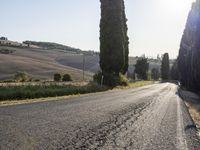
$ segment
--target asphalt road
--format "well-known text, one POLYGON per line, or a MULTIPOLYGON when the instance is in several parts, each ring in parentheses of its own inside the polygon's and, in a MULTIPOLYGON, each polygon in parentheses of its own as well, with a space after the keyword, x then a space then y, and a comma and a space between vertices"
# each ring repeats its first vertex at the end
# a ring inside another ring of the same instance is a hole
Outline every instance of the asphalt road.
POLYGON ((195 126, 184 103, 177 95, 177 87, 175 84, 168 83, 156 84, 140 88, 118 91, 112 91, 73 98, 68 100, 34 103, 0 107, 0 150, 24 150, 63 149, 70 150, 75 149, 86 150, 90 149, 111 150, 186 150, 200 150, 200 143, 196 134, 195 126))

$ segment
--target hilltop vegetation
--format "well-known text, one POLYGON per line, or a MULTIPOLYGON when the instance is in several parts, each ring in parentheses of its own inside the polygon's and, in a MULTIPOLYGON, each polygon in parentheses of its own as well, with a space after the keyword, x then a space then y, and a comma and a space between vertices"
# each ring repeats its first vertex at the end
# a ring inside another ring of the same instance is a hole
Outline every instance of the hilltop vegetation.
POLYGON ((79 53, 82 51, 79 49, 71 47, 56 43, 50 42, 43 42, 29 41, 25 41, 22 43, 27 44, 33 45, 46 49, 57 49, 69 51, 77 53, 79 53))

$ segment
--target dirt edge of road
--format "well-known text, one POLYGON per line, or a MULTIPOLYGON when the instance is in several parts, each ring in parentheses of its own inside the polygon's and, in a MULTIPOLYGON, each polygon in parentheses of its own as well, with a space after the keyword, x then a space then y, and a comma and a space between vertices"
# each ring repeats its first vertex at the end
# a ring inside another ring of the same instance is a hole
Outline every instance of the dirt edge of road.
POLYGON ((197 132, 198 137, 200 138, 200 97, 196 94, 192 92, 181 89, 177 90, 179 91, 179 95, 184 101, 186 105, 193 120, 196 126, 197 132))

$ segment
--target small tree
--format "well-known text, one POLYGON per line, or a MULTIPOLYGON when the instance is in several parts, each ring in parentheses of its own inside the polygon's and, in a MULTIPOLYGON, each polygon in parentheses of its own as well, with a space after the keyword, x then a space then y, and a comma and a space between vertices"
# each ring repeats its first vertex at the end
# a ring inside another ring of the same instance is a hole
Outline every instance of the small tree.
POLYGON ((161 68, 161 76, 163 80, 168 80, 169 78, 169 68, 170 70, 169 61, 169 57, 168 53, 165 53, 163 56, 161 68))
POLYGON ((27 73, 23 72, 17 72, 15 75, 15 80, 19 82, 24 82, 28 80, 28 76, 27 73))
POLYGON ((143 57, 141 58, 139 58, 136 63, 135 68, 135 73, 137 74, 140 79, 147 80, 148 78, 148 74, 149 64, 147 58, 143 57))
POLYGON ((54 75, 54 81, 58 82, 61 81, 62 76, 60 75, 62 74, 57 73, 55 74, 54 75))
POLYGON ((67 82, 68 81, 72 81, 72 79, 70 75, 68 74, 64 74, 62 80, 63 81, 67 82))

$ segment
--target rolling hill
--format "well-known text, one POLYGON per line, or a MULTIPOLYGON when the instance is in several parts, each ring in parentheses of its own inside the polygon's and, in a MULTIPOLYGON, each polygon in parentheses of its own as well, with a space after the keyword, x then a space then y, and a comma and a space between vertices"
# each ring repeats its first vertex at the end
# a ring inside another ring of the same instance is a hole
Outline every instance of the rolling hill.
MULTIPOLYGON (((74 80, 82 80, 83 58, 85 56, 85 80, 91 80, 94 73, 100 70, 99 63, 99 54, 93 55, 84 54, 78 53, 78 54, 71 51, 67 51, 66 49, 62 50, 57 48, 57 49, 52 48, 51 50, 44 48, 19 48, 0 46, 1 49, 6 48, 13 52, 12 53, 6 54, 0 53, 0 80, 12 79, 17 71, 22 71, 26 72, 35 79, 52 80, 54 73, 67 73, 71 74, 74 80)), ((131 74, 134 70, 134 65, 136 62, 137 58, 133 57, 130 57, 129 64, 129 71, 131 74)), ((160 62, 156 62, 152 59, 150 62, 150 68, 160 68, 160 62)))
MULTIPOLYGON (((0 53, 0 80, 11 79, 13 78, 15 73, 18 71, 23 71, 27 72, 30 76, 36 79, 40 79, 49 80, 53 78, 53 74, 56 73, 67 73, 71 74, 74 80, 82 80, 82 70, 69 66, 62 65, 62 64, 57 61, 57 59, 61 58, 66 55, 74 55, 70 53, 62 50, 54 49, 50 51, 49 50, 41 49, 27 48, 23 48, 3 47, 1 46, 0 48, 5 48, 9 49, 13 51, 13 53, 5 54, 0 53)), ((87 72, 85 73, 85 77, 88 81, 89 80, 91 79, 93 74, 91 72, 87 72)))

